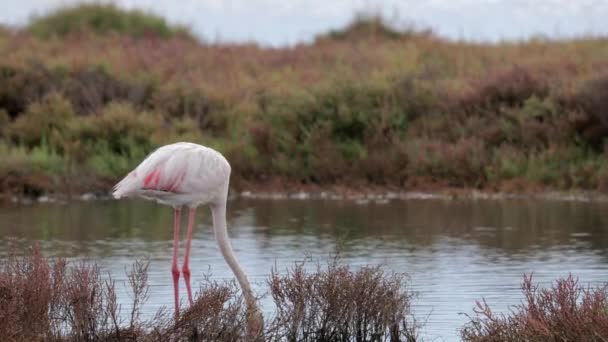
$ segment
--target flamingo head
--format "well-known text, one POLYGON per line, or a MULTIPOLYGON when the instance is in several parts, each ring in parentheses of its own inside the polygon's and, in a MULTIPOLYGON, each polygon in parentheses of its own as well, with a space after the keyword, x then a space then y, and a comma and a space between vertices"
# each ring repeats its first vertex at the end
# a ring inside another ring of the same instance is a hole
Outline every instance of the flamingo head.
POLYGON ((257 307, 254 307, 247 310, 247 335, 248 339, 253 341, 262 336, 264 325, 263 315, 257 307))

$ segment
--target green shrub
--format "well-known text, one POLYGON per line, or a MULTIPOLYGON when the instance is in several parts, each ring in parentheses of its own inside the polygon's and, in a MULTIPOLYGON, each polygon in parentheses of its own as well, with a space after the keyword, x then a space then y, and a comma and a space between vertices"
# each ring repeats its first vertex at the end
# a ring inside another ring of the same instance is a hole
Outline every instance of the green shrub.
POLYGON ((486 177, 492 182, 497 182, 505 180, 508 180, 524 176, 526 172, 527 162, 527 156, 521 151, 509 145, 506 144, 497 148, 493 149, 490 163, 485 168, 486 177))
POLYGON ((123 102, 112 102, 107 105, 99 114, 88 118, 88 124, 82 133, 83 135, 96 141, 99 140, 107 142, 109 150, 119 154, 129 154, 133 146, 138 146, 146 150, 150 149, 162 142, 165 135, 163 127, 163 119, 161 115, 157 113, 144 111, 142 112, 136 110, 131 104, 123 102))
POLYGON ((211 131, 215 133, 225 133, 229 123, 228 115, 225 104, 210 98, 203 90, 190 86, 169 84, 169 85, 160 85, 150 98, 150 105, 157 110, 163 113, 168 117, 174 119, 188 118, 191 124, 198 129, 211 131))
POLYGON ((86 158, 85 165, 94 175, 105 178, 116 179, 123 177, 132 169, 150 152, 150 148, 146 148, 136 144, 128 140, 121 141, 123 151, 119 153, 112 149, 112 145, 104 140, 94 144, 88 148, 90 155, 86 158))
POLYGON ((338 84, 323 89, 298 95, 288 99, 270 99, 265 111, 259 113, 257 124, 252 126, 253 142, 256 148, 272 159, 267 161, 270 167, 284 174, 291 174, 304 180, 319 181, 333 181, 342 174, 351 173, 350 168, 368 157, 368 143, 379 133, 390 141, 392 137, 403 137, 407 129, 407 114, 394 104, 393 100, 389 95, 390 87, 369 83, 360 85, 338 84))
POLYGON ((3 159, 0 163, 0 187, 4 190, 30 195, 39 195, 45 192, 53 191, 60 182, 61 175, 64 170, 65 160, 58 154, 46 146, 42 146, 29 150, 22 146, 13 146, 0 143, 0 154, 3 159))
POLYGON ((70 102, 66 100, 63 96, 57 93, 50 93, 40 102, 35 102, 28 106, 24 114, 19 116, 10 126, 11 134, 13 138, 29 147, 34 147, 48 143, 51 149, 56 148, 61 148, 64 142, 70 139, 72 134, 69 131, 69 124, 75 118, 75 114, 70 102))
POLYGON ((73 33, 92 32, 98 34, 116 33, 129 35, 135 37, 141 37, 145 35, 154 35, 162 38, 166 38, 178 35, 184 37, 193 38, 187 29, 169 25, 164 18, 154 14, 136 10, 124 10, 113 4, 80 4, 73 7, 66 7, 58 9, 46 15, 33 18, 26 29, 40 38, 47 38, 55 36, 62 37, 73 33))
POLYGON ((405 29, 398 29, 393 25, 389 24, 383 16, 378 14, 371 14, 359 13, 345 28, 332 30, 325 34, 320 35, 316 37, 317 41, 329 40, 346 41, 374 38, 381 39, 394 40, 415 37, 423 37, 427 38, 433 35, 430 30, 417 30, 412 27, 405 29))
POLYGON ((88 117, 81 121, 81 125, 78 129, 79 133, 79 140, 86 151, 85 164, 96 174, 104 177, 115 178, 122 176, 135 166, 149 153, 157 147, 163 144, 183 140, 203 142, 202 136, 193 121, 188 118, 174 119, 168 124, 160 113, 147 111, 139 111, 130 104, 123 102, 111 102, 97 115, 88 117))
POLYGON ((579 146, 551 146, 550 148, 531 154, 528 158, 525 177, 532 182, 537 184, 552 185, 555 187, 564 189, 575 188, 583 188, 592 189, 598 187, 598 172, 602 169, 603 157, 595 155, 593 151, 588 148, 579 146))

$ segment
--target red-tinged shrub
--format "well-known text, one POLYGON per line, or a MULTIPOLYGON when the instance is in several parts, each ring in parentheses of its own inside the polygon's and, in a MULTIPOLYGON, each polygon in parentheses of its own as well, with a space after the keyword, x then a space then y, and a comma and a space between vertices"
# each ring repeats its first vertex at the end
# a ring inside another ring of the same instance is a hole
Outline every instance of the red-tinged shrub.
POLYGON ((287 275, 281 276, 274 269, 269 282, 271 295, 277 308, 277 312, 268 334, 271 340, 308 341, 415 341, 417 337, 417 326, 410 319, 410 305, 414 295, 405 288, 405 275, 387 272, 379 267, 364 267, 356 271, 334 260, 328 263, 326 269, 320 265, 312 272, 305 271, 304 264, 297 264, 289 270, 287 275))
POLYGON ((235 342, 245 340, 254 342, 271 341, 342 341, 415 341, 417 326, 411 321, 410 310, 412 294, 406 287, 406 279, 403 275, 387 272, 379 267, 365 267, 356 271, 332 261, 325 270, 319 265, 316 271, 305 272, 302 264, 297 264, 286 276, 273 273, 269 281, 270 291, 278 310, 274 319, 268 317, 262 333, 256 337, 246 337, 247 313, 239 288, 234 281, 218 282, 205 278, 192 306, 181 310, 179 317, 175 318, 172 309, 162 308, 148 319, 142 319, 142 307, 148 299, 148 262, 136 261, 127 275, 131 302, 118 304, 114 279, 103 279, 100 269, 95 263, 82 261, 70 266, 63 258, 51 262, 42 255, 39 247, 31 248, 24 256, 18 256, 14 246, 7 259, 3 259, 0 272, 0 335, 3 341, 206 341, 235 342))
POLYGON ((576 278, 570 275, 566 278, 558 280, 549 288, 542 288, 532 283, 532 276, 525 276, 522 286, 524 301, 509 314, 495 314, 485 301, 478 302, 474 310, 475 314, 461 332, 461 336, 464 341, 478 342, 495 341, 602 341, 608 340, 608 285, 599 286, 594 288, 581 285, 576 278))

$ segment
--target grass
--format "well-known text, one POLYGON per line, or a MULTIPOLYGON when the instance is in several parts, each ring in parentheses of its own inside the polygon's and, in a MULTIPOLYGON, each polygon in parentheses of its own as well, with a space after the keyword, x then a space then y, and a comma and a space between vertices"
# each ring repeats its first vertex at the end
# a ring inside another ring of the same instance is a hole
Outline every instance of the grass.
POLYGON ((448 41, 427 31, 394 28, 375 16, 359 17, 343 29, 320 35, 313 43, 287 48, 262 48, 252 44, 203 43, 179 34, 136 35, 120 18, 133 14, 111 5, 83 5, 35 19, 31 25, 75 12, 76 23, 94 14, 104 17, 111 33, 97 30, 92 22, 65 29, 78 34, 57 34, 53 24, 41 29, 54 39, 26 29, 5 35, 0 41, 0 102, 0 143, 11 153, 29 161, 41 150, 50 154, 48 159, 64 161, 64 168, 37 169, 22 161, 24 171, 0 165, 1 192, 20 193, 25 187, 32 193, 105 190, 148 152, 165 143, 186 140, 210 145, 225 154, 233 166, 233 185, 279 181, 302 184, 420 188, 441 186, 520 191, 532 189, 568 189, 605 190, 608 184, 605 140, 608 134, 604 107, 608 107, 608 51, 605 37, 558 40, 531 40, 514 43, 484 44, 448 41), (31 174, 34 179, 66 179, 63 183, 47 182, 26 185, 26 179, 13 177, 14 172, 31 174))
MULTIPOLYGON (((142 318, 142 307, 149 298, 148 287, 148 263, 136 261, 127 274, 131 303, 118 303, 115 279, 102 276, 102 270, 93 262, 77 262, 70 265, 65 259, 49 260, 41 255, 39 247, 33 247, 20 256, 14 247, 7 259, 3 259, 0 270, 0 334, 5 340, 14 341, 48 340, 57 341, 242 341, 245 335, 246 310, 237 286, 232 282, 204 281, 195 298, 194 304, 183 310, 178 318, 173 317, 172 309, 162 308, 147 319, 142 318)), ((296 264, 285 276, 274 272, 268 280, 271 296, 278 310, 274 317, 267 317, 263 331, 254 341, 417 341, 416 327, 411 320, 410 309, 412 294, 406 287, 405 276, 386 271, 379 267, 365 267, 355 271, 333 259, 325 268, 319 265, 315 271, 305 271, 303 264, 296 264)))

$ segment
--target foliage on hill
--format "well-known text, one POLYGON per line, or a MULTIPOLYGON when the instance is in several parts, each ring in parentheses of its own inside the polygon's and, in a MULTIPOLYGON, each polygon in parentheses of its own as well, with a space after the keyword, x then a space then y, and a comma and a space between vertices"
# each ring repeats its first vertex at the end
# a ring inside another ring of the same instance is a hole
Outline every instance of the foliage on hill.
POLYGON ((373 39, 399 40, 417 37, 431 38, 434 34, 429 30, 420 30, 413 27, 401 28, 397 28, 390 24, 379 14, 371 15, 366 13, 362 13, 357 15, 346 27, 340 29, 332 30, 324 34, 317 36, 317 41, 330 40, 350 40, 373 39))
MULTIPOLYGON (((398 40, 390 34, 363 35, 347 33, 348 39, 324 39, 290 48, 262 48, 255 45, 204 44, 180 35, 162 38, 159 34, 135 38, 129 34, 102 35, 87 33, 48 40, 19 31, 0 40, 0 143, 4 159, 0 166, 0 189, 35 194, 50 191, 105 190, 150 151, 161 144, 182 140, 207 144, 225 153, 233 167, 233 185, 277 180, 307 184, 375 185, 412 188, 469 187, 515 191, 544 188, 608 190, 608 163, 605 157, 605 140, 608 134, 608 39, 586 38, 559 41, 533 40, 515 43, 485 44, 446 41, 431 35, 413 34, 398 40)), ((356 32, 363 23, 354 23, 343 32, 356 32)))
POLYGON ((145 35, 153 35, 164 38, 172 37, 178 35, 185 36, 191 36, 186 28, 169 25, 163 17, 138 10, 128 10, 122 9, 112 4, 90 3, 68 7, 62 7, 48 14, 33 18, 26 29, 41 38, 58 37, 86 32, 90 32, 103 35, 111 33, 122 34, 140 38, 145 35))

